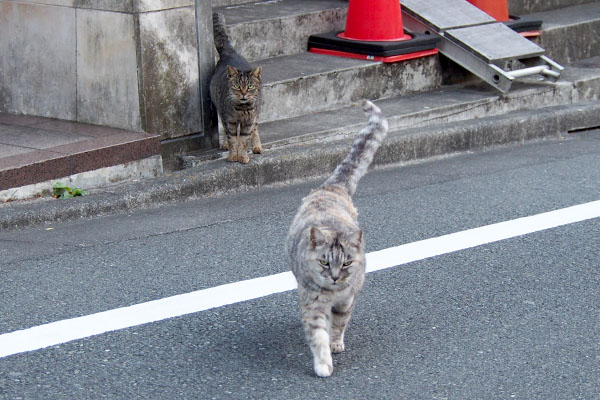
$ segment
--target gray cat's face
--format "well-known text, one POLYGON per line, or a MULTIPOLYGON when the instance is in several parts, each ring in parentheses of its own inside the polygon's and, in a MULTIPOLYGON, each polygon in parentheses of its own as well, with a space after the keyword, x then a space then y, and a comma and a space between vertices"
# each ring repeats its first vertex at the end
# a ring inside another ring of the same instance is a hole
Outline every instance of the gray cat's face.
POLYGON ((332 289, 342 288, 348 285, 350 279, 354 271, 363 269, 364 259, 362 248, 362 231, 359 230, 351 233, 333 232, 313 227, 310 233, 310 246, 307 252, 307 264, 314 281, 322 287, 328 287, 332 289))
POLYGON ((227 73, 230 95, 240 104, 244 104, 253 103, 257 98, 260 90, 261 78, 261 66, 248 71, 243 71, 227 65, 227 73))

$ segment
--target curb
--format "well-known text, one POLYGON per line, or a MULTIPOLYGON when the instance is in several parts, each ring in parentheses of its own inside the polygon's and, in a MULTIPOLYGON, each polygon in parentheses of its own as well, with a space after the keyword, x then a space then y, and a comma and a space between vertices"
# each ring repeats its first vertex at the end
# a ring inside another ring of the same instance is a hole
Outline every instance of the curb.
MULTIPOLYGON (((253 156, 249 164, 228 163, 223 159, 211 161, 196 167, 167 174, 163 177, 113 186, 92 192, 89 196, 61 201, 48 198, 24 202, 7 203, 0 205, 0 230, 22 229, 30 226, 119 213, 164 205, 170 202, 198 197, 204 197, 321 176, 330 173, 348 151, 353 137, 343 140, 327 143, 313 143, 287 147, 265 152, 262 156, 253 156)), ((596 127, 600 126, 600 102, 596 101, 532 110, 525 110, 502 115, 416 128, 391 131, 374 159, 374 165, 385 165, 480 149, 509 144, 523 143, 530 140, 548 138, 559 138, 571 131, 596 127)))

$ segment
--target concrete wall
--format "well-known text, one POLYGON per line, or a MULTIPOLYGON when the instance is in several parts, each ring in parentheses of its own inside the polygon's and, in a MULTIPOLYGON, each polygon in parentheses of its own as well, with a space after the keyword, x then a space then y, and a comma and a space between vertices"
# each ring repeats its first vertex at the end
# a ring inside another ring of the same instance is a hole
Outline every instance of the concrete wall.
POLYGON ((201 93, 206 93, 208 75, 214 65, 214 55, 211 22, 211 0, 198 0, 200 43, 197 39, 196 9, 194 0, 0 0, 0 111, 57 118, 160 134, 163 139, 171 139, 204 132, 203 115, 201 93))
POLYGON ((508 0, 509 13, 516 16, 529 14, 532 13, 579 5, 596 1, 598 0, 508 0))

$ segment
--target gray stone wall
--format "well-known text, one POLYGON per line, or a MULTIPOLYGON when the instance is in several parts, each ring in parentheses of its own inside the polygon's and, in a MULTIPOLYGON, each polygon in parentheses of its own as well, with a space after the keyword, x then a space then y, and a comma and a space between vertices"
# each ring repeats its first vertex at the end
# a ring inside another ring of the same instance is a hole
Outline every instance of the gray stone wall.
POLYGON ((210 0, 198 0, 198 25, 196 18, 196 2, 192 0, 0 0, 0 111, 57 118, 160 134, 163 139, 173 139, 206 132, 203 116, 208 110, 206 101, 202 101, 202 94, 207 95, 207 80, 214 63, 210 0))

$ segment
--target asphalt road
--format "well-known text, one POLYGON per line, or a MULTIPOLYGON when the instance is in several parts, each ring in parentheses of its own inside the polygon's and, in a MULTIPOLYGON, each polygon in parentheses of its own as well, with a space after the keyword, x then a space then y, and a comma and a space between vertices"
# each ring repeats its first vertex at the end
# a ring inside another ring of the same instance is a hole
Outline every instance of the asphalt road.
MULTIPOLYGON (((347 334, 345 354, 334 356, 334 375, 324 380, 313 376, 310 353, 304 341, 294 291, 90 337, 47 348, 0 358, 0 399, 429 399, 600 399, 600 222, 597 218, 431 258, 369 274, 347 334)), ((282 243, 301 198, 320 182, 314 181, 291 186, 269 188, 217 198, 197 199, 132 213, 0 233, 0 334, 228 283, 286 271, 282 243)), ((531 143, 373 171, 361 181, 355 200, 366 239, 368 252, 588 202, 600 200, 600 130, 574 134, 564 139, 531 143)))

